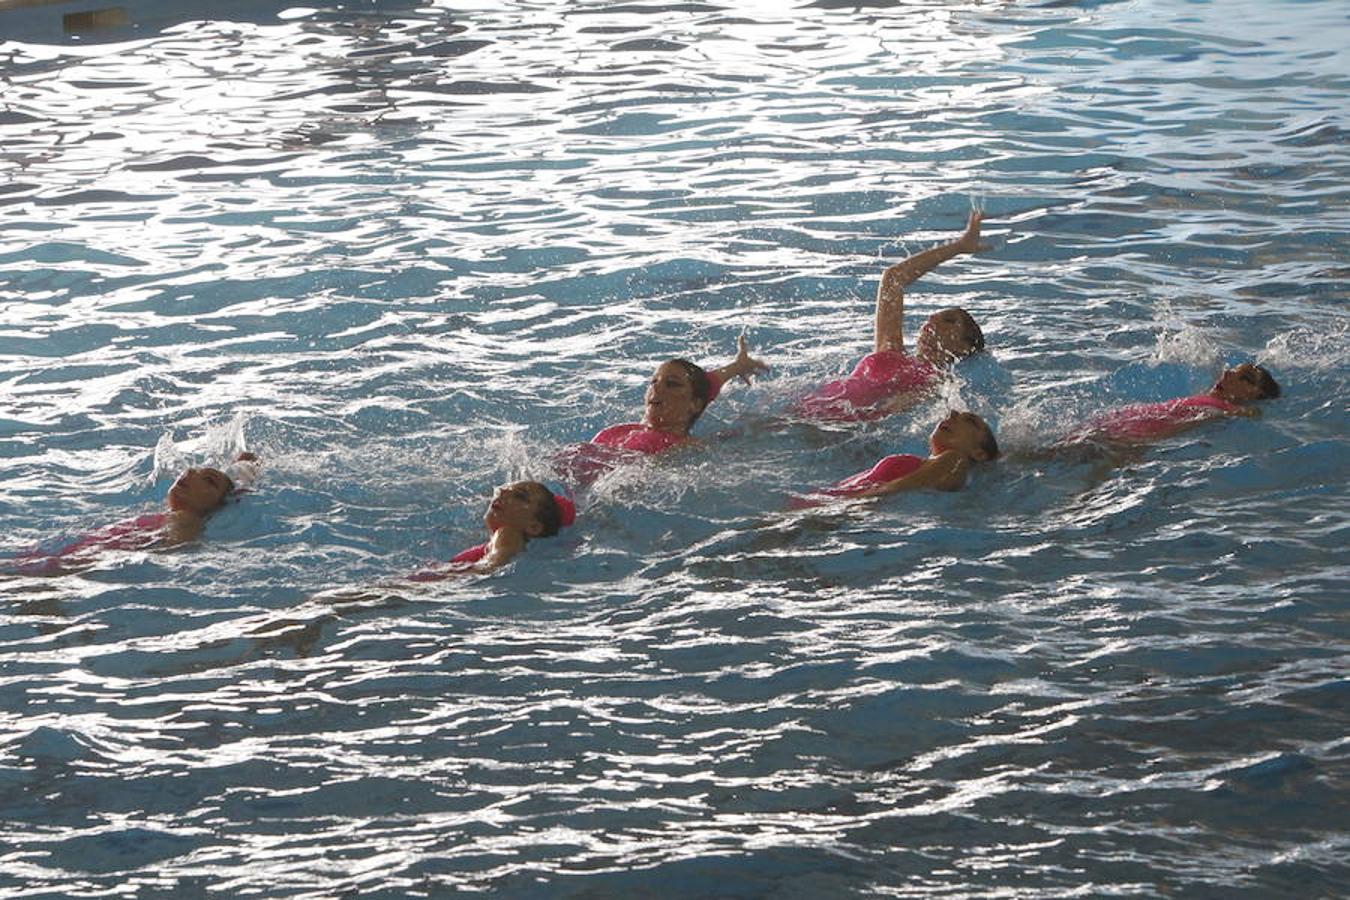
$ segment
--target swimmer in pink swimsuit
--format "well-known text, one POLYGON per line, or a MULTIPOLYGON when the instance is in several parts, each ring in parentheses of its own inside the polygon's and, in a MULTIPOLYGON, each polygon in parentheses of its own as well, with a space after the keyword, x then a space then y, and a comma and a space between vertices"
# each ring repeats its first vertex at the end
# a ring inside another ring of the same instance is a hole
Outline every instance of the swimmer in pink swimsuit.
POLYGON ((555 536, 562 527, 570 526, 575 520, 575 506, 568 497, 553 494, 545 485, 535 481, 521 481, 497 488, 483 520, 490 536, 488 541, 460 552, 444 565, 408 576, 408 580, 419 582, 436 581, 463 574, 483 574, 501 567, 522 551, 530 538, 555 536))
POLYGON ((980 241, 981 213, 973 211, 963 234, 954 241, 921 252, 885 269, 878 289, 875 314, 873 352, 864 357, 847 377, 831 381, 797 401, 793 410, 799 417, 821 421, 863 421, 876 419, 911 408, 936 386, 944 371, 955 361, 984 350, 984 337, 977 323, 965 310, 955 306, 931 314, 918 333, 915 356, 905 353, 903 332, 904 288, 939 264, 958 255, 972 254, 989 248, 980 241))
POLYGON ((1145 444, 1167 438, 1207 421, 1234 416, 1252 417, 1260 415, 1259 409, 1243 404, 1280 396, 1280 387, 1268 370, 1256 364, 1244 363, 1224 371, 1209 392, 1157 403, 1132 404, 1098 416, 1077 428, 1054 445, 1056 449, 1087 445, 1125 446, 1145 444))
POLYGON ((1000 456, 996 438, 986 422, 974 413, 953 411, 937 425, 930 436, 930 456, 925 458, 910 454, 886 456, 869 470, 855 474, 829 487, 790 500, 790 508, 808 508, 839 499, 858 499, 882 496, 902 491, 927 488, 949 491, 959 490, 965 485, 970 468, 974 463, 992 461, 1000 456))
POLYGON ((23 563, 15 569, 24 574, 60 574, 86 562, 91 555, 104 551, 162 549, 194 540, 199 537, 208 517, 222 506, 231 494, 247 489, 257 477, 259 463, 255 454, 240 453, 229 473, 213 468, 190 468, 176 479, 166 498, 167 511, 139 516, 102 528, 48 553, 28 552, 17 558, 23 563))
POLYGON ((716 398, 727 381, 738 376, 748 383, 752 375, 768 369, 763 362, 750 356, 745 336, 738 337, 738 354, 731 363, 714 370, 707 370, 685 359, 674 359, 660 364, 646 388, 643 421, 610 426, 597 433, 589 442, 559 456, 554 462, 560 472, 575 482, 588 483, 635 454, 657 454, 691 440, 689 432, 708 404, 716 398))

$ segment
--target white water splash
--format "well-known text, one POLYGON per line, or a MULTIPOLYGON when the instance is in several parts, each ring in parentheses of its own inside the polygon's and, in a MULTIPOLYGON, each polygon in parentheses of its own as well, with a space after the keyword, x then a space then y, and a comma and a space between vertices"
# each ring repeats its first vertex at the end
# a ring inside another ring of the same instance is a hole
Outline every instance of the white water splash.
POLYGON ((1320 330, 1304 327, 1272 337, 1257 355, 1256 361, 1260 364, 1278 368, 1295 368, 1322 371, 1340 367, 1345 361, 1347 339, 1350 335, 1350 324, 1342 323, 1335 326, 1320 330))
POLYGON ((1051 442, 1052 421, 1058 417, 1051 415, 1047 404, 1021 401, 1004 410, 1000 418, 997 437, 1000 447, 1004 452, 1012 451, 1029 452, 1051 442))
POLYGON ((174 478, 183 470, 189 467, 188 457, 179 449, 170 432, 166 432, 158 439, 154 452, 154 461, 152 471, 149 478, 149 483, 153 483, 163 477, 174 478))
POLYGON ((1169 302, 1163 301, 1158 304, 1155 318, 1160 326, 1151 360, 1154 364, 1173 363, 1201 367, 1218 367, 1223 360, 1218 343, 1210 332, 1175 315, 1169 302))

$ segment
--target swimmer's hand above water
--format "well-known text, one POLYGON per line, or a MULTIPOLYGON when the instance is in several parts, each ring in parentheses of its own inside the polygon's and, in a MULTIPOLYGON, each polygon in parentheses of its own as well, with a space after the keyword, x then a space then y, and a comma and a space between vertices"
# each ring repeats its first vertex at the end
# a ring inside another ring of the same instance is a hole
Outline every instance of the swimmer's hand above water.
POLYGON ((738 354, 732 362, 714 371, 724 384, 732 378, 738 377, 748 384, 751 380, 751 376, 768 370, 768 365, 761 360, 751 357, 749 352, 746 334, 742 331, 737 340, 738 354))

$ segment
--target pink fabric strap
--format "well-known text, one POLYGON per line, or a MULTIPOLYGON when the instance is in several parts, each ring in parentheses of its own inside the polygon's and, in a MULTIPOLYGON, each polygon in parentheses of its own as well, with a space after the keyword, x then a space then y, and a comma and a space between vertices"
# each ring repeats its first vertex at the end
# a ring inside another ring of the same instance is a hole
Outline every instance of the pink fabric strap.
POLYGON ((718 397, 724 385, 723 379, 719 373, 715 371, 706 371, 706 374, 709 386, 708 396, 706 402, 710 403, 718 397))
POLYGON ((560 525, 564 527, 570 526, 575 523, 576 515, 576 510, 574 502, 569 498, 563 495, 558 494, 554 494, 553 499, 559 510, 560 516, 560 525))

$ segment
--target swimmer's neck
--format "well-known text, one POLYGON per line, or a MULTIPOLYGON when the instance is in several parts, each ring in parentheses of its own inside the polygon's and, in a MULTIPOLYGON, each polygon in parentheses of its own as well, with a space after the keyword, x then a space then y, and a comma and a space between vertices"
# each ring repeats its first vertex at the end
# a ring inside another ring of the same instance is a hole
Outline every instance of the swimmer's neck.
POLYGON ((504 540, 522 545, 528 541, 530 536, 525 530, 513 525, 501 525, 496 528, 489 530, 489 543, 498 542, 504 540))
POLYGON ((652 422, 649 416, 644 415, 641 426, 650 430, 672 435, 683 438, 688 436, 688 431, 687 427, 672 426, 668 427, 663 427, 652 422))
POLYGON ((177 543, 195 540, 201 533, 208 515, 181 508, 175 508, 171 506, 168 512, 168 519, 165 525, 165 538, 168 543, 177 543))

